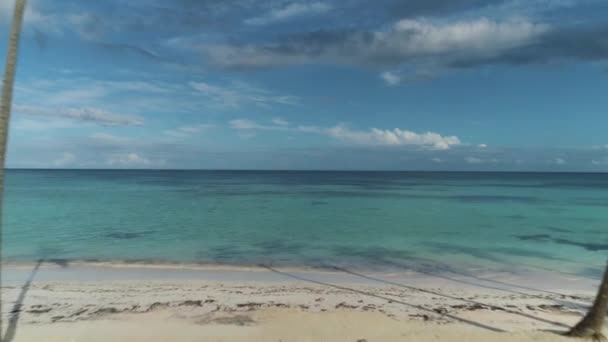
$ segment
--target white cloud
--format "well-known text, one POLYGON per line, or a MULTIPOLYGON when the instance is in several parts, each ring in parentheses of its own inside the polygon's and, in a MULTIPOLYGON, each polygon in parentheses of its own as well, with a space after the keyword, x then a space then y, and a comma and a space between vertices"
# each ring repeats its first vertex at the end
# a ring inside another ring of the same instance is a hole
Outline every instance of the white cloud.
POLYGON ((291 131, 307 133, 323 134, 342 141, 362 145, 378 146, 403 145, 411 145, 418 146, 435 150, 446 150, 453 146, 461 143, 458 137, 454 136, 443 136, 434 132, 418 133, 397 128, 390 130, 373 128, 367 131, 361 131, 353 130, 342 124, 327 128, 315 126, 289 126, 287 122, 282 122, 279 124, 273 121, 273 125, 264 125, 248 119, 235 119, 228 122, 229 126, 233 129, 242 131, 247 130, 251 131, 256 130, 268 130, 291 131))
POLYGON ((436 150, 445 150, 450 148, 451 146, 460 144, 459 138, 455 136, 443 136, 434 132, 418 133, 398 128, 391 129, 381 129, 373 128, 369 131, 358 131, 349 129, 344 125, 340 124, 331 128, 327 129, 327 134, 332 137, 345 141, 368 145, 415 145, 436 150))
POLYGON ((285 120, 281 118, 273 118, 272 121, 273 124, 281 126, 287 126, 289 124, 288 121, 285 120))
MULTIPOLYGON (((361 31, 345 32, 315 32, 308 34, 296 35, 287 40, 268 43, 243 45, 217 44, 203 45, 202 50, 206 58, 216 65, 229 68, 262 68, 311 63, 392 67, 412 63, 423 65, 450 65, 450 62, 476 60, 497 56, 504 51, 530 43, 551 29, 548 25, 535 23, 522 19, 499 21, 483 18, 449 22, 433 22, 423 19, 398 21, 387 29, 365 32, 361 31)), ((389 72, 383 78, 389 82, 396 82, 399 76, 389 72)))
POLYGON ((177 128, 177 130, 188 133, 197 133, 207 129, 215 127, 215 125, 211 124, 197 124, 199 125, 182 126, 177 128))
MULTIPOLYGON (((24 17, 24 27, 30 27, 32 26, 42 30, 47 33, 59 33, 62 31, 61 27, 61 21, 55 16, 42 13, 37 6, 37 1, 30 1, 26 5, 24 17)), ((0 3, 0 21, 4 21, 11 18, 14 10, 14 0, 2 0, 0 3)))
POLYGON ((378 42, 395 42, 394 51, 404 56, 451 53, 457 53, 468 54, 474 52, 478 55, 492 55, 500 51, 517 46, 545 32, 550 28, 546 25, 533 23, 523 20, 511 20, 499 22, 485 18, 473 19, 475 20, 462 21, 446 24, 437 24, 422 20, 413 20, 409 19, 398 21, 389 32, 378 33, 378 42))
POLYGON ((483 163, 483 160, 480 159, 475 157, 470 156, 465 158, 465 161, 470 164, 479 164, 483 163))
POLYGON ((394 86, 398 85, 401 81, 401 77, 398 75, 392 72, 387 71, 382 73, 381 72, 380 77, 390 86, 394 86))
POLYGON ((106 126, 139 126, 143 125, 143 119, 137 116, 112 113, 103 109, 87 107, 77 108, 55 108, 39 106, 25 105, 15 105, 13 110, 18 115, 40 116, 50 118, 70 119, 75 121, 88 122, 106 126))
POLYGON ((255 137, 257 135, 253 132, 249 131, 240 131, 236 134, 242 139, 250 139, 255 137))
POLYGON ((553 164, 554 163, 558 165, 562 165, 566 164, 566 161, 564 159, 560 158, 556 158, 553 160, 553 164))
POLYGON ((71 164, 76 160, 76 156, 72 153, 68 152, 64 152, 61 157, 58 158, 53 161, 53 165, 56 167, 63 167, 71 164))
POLYGON ((201 105, 193 95, 191 101, 175 101, 175 98, 183 94, 185 89, 190 89, 187 85, 158 82, 131 80, 117 81, 97 80, 79 76, 71 79, 60 78, 52 79, 36 79, 25 82, 17 82, 16 87, 16 95, 15 102, 22 107, 36 107, 40 108, 37 112, 63 111, 63 108, 104 108, 108 106, 107 110, 119 110, 133 113, 164 112, 173 113, 177 111, 191 110, 201 105))
POLYGON ((432 158, 431 160, 436 163, 442 163, 442 159, 438 158, 432 158))
POLYGON ((287 128, 285 124, 276 124, 273 119, 273 125, 268 125, 260 124, 252 120, 243 118, 239 119, 229 120, 229 125, 232 129, 241 130, 288 130, 291 128, 287 128))
POLYGON ((57 129, 72 128, 76 126, 71 120, 60 119, 50 120, 33 120, 29 118, 24 118, 16 117, 11 124, 11 132, 16 131, 14 132, 24 131, 35 132, 51 130, 57 129))
POLYGON ((151 82, 137 81, 99 81, 98 84, 106 86, 112 90, 124 90, 137 92, 158 93, 168 93, 172 91, 171 87, 161 84, 156 84, 151 82))
POLYGON ((184 86, 162 82, 155 82, 135 80, 112 81, 100 79, 91 79, 84 77, 75 77, 70 79, 63 78, 53 79, 37 79, 27 82, 17 84, 17 88, 21 91, 42 98, 43 102, 54 105, 58 104, 63 105, 71 105, 85 103, 102 99, 107 96, 115 93, 124 94, 125 92, 159 94, 166 94, 183 90, 184 86))
POLYGON ((260 126, 258 124, 251 120, 245 119, 236 119, 228 121, 231 128, 239 130, 243 130, 258 129, 260 126))
POLYGON ((314 126, 299 125, 296 127, 296 131, 307 133, 318 133, 320 134, 325 132, 325 129, 320 127, 314 126))
POLYGON ((199 133, 206 130, 216 127, 214 124, 199 124, 195 125, 187 125, 178 127, 174 129, 169 130, 165 130, 163 133, 166 135, 179 138, 183 138, 188 137, 196 133, 199 133))
POLYGON ((8 1, 1 1, 0 4, 0 14, 3 18, 8 18, 13 13, 14 7, 14 2, 8 1))
POLYGON ((489 158, 483 159, 476 157, 470 156, 465 158, 465 161, 470 164, 494 164, 501 163, 505 162, 499 159, 495 158, 489 158))
POLYGON ((276 95, 263 88, 255 87, 243 82, 234 82, 229 86, 220 86, 214 85, 204 82, 190 82, 189 85, 200 93, 224 108, 239 108, 244 105, 250 105, 267 106, 276 104, 283 105, 294 105, 298 103, 299 99, 295 96, 283 95, 276 95))
POLYGON ((308 3, 291 3, 284 7, 274 9, 267 13, 261 16, 247 19, 244 22, 249 25, 264 25, 277 22, 285 21, 292 18, 297 17, 321 14, 328 12, 332 9, 331 5, 321 2, 310 2, 308 3))
POLYGON ((111 166, 126 167, 130 166, 133 167, 149 166, 155 164, 146 158, 135 153, 120 153, 118 154, 112 154, 107 158, 106 163, 111 166))
POLYGON ((487 144, 481 144, 477 145, 479 147, 477 148, 482 148, 483 149, 487 148, 487 144))
POLYGON ((608 157, 603 157, 605 158, 593 159, 591 162, 592 164, 597 166, 602 165, 608 165, 608 157))
POLYGON ((97 85, 88 85, 78 89, 73 89, 57 90, 47 93, 47 98, 45 102, 51 105, 77 105, 90 102, 104 97, 107 93, 106 89, 97 85))
POLYGON ((89 135, 89 139, 90 139, 94 142, 105 145, 124 145, 132 141, 132 140, 126 137, 122 137, 106 133, 100 132, 89 135))

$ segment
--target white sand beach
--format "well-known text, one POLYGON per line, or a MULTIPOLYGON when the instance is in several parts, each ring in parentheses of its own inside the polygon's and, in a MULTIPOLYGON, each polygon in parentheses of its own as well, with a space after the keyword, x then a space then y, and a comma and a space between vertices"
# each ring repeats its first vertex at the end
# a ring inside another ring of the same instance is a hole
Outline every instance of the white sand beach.
POLYGON ((32 282, 25 287, 35 265, 5 265, 3 296, 4 329, 10 328, 7 336, 16 341, 363 341, 573 341, 555 333, 566 330, 579 319, 593 298, 595 281, 588 279, 541 274, 536 277, 503 273, 489 273, 471 277, 440 274, 433 276, 407 272, 381 273, 340 270, 331 271, 276 268, 211 267, 71 264, 64 267, 44 263, 33 275, 32 282))

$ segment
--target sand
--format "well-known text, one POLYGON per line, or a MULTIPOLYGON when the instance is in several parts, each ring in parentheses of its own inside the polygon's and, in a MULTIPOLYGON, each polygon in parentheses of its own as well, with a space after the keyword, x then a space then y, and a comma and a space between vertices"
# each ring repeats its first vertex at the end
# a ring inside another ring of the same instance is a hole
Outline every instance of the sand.
POLYGON ((135 267, 117 267, 82 265, 63 267, 45 265, 35 273, 29 286, 24 287, 32 273, 32 266, 4 266, 5 278, 2 291, 3 299, 4 329, 10 319, 9 337, 16 341, 351 341, 572 341, 557 335, 579 320, 593 298, 593 281, 570 278, 557 282, 544 274, 545 283, 510 274, 485 274, 481 277, 449 276, 434 277, 407 272, 393 273, 322 271, 316 270, 249 268, 244 269, 135 267))

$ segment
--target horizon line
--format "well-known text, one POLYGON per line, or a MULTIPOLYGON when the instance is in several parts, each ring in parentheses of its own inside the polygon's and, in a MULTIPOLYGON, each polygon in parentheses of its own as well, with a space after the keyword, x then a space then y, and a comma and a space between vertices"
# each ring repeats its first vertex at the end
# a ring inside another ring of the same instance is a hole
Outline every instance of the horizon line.
POLYGON ((527 171, 505 170, 504 171, 498 170, 426 170, 422 169, 418 170, 399 170, 353 169, 244 169, 221 169, 203 168, 199 169, 195 168, 161 168, 157 169, 147 168, 21 168, 5 167, 5 170, 51 171, 200 171, 223 172, 229 171, 232 172, 236 171, 247 172, 388 172, 429 173, 556 173, 554 174, 567 173, 596 174, 608 174, 606 171, 545 171, 533 170, 527 171))

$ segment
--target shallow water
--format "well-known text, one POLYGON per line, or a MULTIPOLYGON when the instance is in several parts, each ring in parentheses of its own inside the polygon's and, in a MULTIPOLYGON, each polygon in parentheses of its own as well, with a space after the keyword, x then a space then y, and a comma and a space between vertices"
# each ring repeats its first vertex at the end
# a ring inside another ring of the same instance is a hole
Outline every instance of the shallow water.
POLYGON ((32 261, 40 258, 78 260, 246 264, 269 263, 277 265, 322 266, 338 265, 359 268, 437 270, 503 270, 513 268, 541 269, 588 277, 598 277, 608 253, 608 174, 518 173, 366 172, 178 171, 8 170, 6 180, 4 257, 10 261, 32 261))

